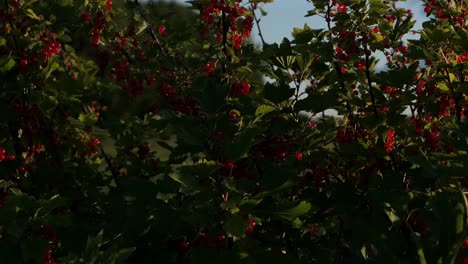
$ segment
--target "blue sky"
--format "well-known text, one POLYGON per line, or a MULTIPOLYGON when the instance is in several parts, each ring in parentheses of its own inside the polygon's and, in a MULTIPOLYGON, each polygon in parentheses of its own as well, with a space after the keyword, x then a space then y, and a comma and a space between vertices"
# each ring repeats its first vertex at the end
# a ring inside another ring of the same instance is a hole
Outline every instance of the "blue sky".
MULTIPOLYGON (((316 16, 308 17, 304 17, 307 13, 307 11, 313 8, 312 4, 304 0, 275 0, 274 2, 263 6, 264 10, 268 12, 267 16, 263 18, 260 24, 266 42, 280 42, 285 37, 291 38, 292 28, 297 27, 302 28, 306 22, 311 28, 322 28, 325 26, 323 18, 316 16)), ((421 3, 421 1, 409 0, 409 4, 408 2, 399 5, 402 7, 412 9, 418 22, 415 28, 420 28, 421 24, 425 17, 421 3)))
MULTIPOLYGON (((269 14, 266 16, 261 18, 260 26, 266 42, 271 43, 275 42, 279 43, 284 37, 291 38, 291 33, 293 28, 296 27, 302 28, 306 22, 311 28, 320 28, 324 26, 323 18, 314 16, 312 17, 304 17, 307 13, 307 11, 313 8, 312 4, 304 0, 276 0, 272 3, 262 5, 262 8, 269 14)), ((415 25, 415 29, 421 28, 421 23, 427 19, 423 10, 422 1, 416 0, 408 0, 408 2, 401 3, 399 6, 413 10, 413 12, 418 23, 415 25)), ((252 35, 256 43, 260 43, 255 26, 254 31, 252 35)), ((165 0, 168 1, 175 1, 180 3, 184 3, 184 0, 165 0)))
MULTIPOLYGON (((284 37, 291 39, 291 33, 294 27, 303 28, 304 24, 308 24, 312 28, 323 28, 325 25, 323 18, 316 16, 308 17, 304 17, 307 13, 307 11, 313 9, 312 3, 308 2, 305 0, 274 0, 273 3, 262 5, 262 8, 268 13, 267 16, 261 18, 260 26, 265 40, 268 43, 280 43, 284 37)), ((408 0, 408 2, 402 2, 397 5, 401 7, 412 10, 417 22, 414 29, 417 30, 422 28, 422 23, 427 20, 421 0, 408 0)), ((377 65, 377 70, 384 70, 386 60, 381 51, 375 54, 380 61, 377 65)), ((253 27, 252 37, 254 38, 254 42, 260 45, 261 43, 256 30, 256 26, 253 27)), ((333 109, 329 109, 324 112, 328 116, 336 116, 337 112, 333 109)), ((405 38, 416 38, 417 35, 408 34, 405 38)), ((161 0, 164 1, 173 1, 182 3, 186 0, 161 0)), ((306 82, 301 83, 301 90, 305 89, 306 82)), ((408 110, 403 113, 408 114, 409 110, 408 110)), ((256 14, 260 15, 259 10, 256 14)))

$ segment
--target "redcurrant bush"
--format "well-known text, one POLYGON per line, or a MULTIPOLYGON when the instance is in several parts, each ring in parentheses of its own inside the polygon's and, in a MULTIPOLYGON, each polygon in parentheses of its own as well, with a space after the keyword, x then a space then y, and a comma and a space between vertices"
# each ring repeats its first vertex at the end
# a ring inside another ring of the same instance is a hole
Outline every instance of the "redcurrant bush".
POLYGON ((467 1, 422 0, 413 2, 423 5, 424 22, 421 29, 415 28, 416 10, 401 8, 400 1, 354 0, 307 0, 311 10, 296 15, 323 19, 323 29, 313 23, 292 29, 292 36, 279 43, 266 43, 262 33, 262 16, 269 1, 247 0, 189 0, 190 8, 152 1, 54 1, 0 0, 0 247, 0 263, 290 263, 467 263, 468 117, 467 1), (258 35, 261 44, 255 45, 248 38, 258 35))

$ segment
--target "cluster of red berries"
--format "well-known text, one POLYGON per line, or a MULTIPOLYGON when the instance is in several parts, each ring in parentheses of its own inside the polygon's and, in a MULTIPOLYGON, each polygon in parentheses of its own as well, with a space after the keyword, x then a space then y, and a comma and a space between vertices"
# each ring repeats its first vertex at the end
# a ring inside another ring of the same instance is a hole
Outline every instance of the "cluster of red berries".
POLYGON ((410 126, 415 125, 415 131, 416 135, 420 135, 424 127, 424 121, 419 118, 414 118, 410 120, 409 124, 410 126))
POLYGON ((385 144, 385 148, 387 153, 389 153, 395 150, 395 145, 394 130, 392 129, 388 129, 387 134, 387 138, 385 144))
POLYGON ((54 40, 50 40, 42 50, 41 53, 41 57, 43 58, 44 62, 47 62, 50 58, 59 54, 61 50, 61 45, 58 41, 54 40))
POLYGON ((209 62, 205 65, 203 66, 203 70, 208 76, 209 77, 213 77, 214 75, 214 70, 216 66, 216 61, 211 61, 209 62))
POLYGON ((102 105, 102 107, 96 100, 95 102, 94 100, 90 102, 90 107, 92 111, 93 111, 96 116, 97 117, 99 118, 101 114, 101 112, 103 112, 107 111, 108 107, 106 105, 102 105))
MULTIPOLYGON (((291 147, 291 141, 290 139, 280 138, 274 138, 270 140, 268 140, 258 145, 258 151, 265 157, 273 161, 280 161, 285 160, 288 156, 289 151, 291 147)), ((297 159, 302 158, 302 155, 295 155, 297 159)))
MULTIPOLYGON (((468 51, 464 51, 463 53, 457 56, 457 61, 456 59, 457 64, 468 63, 468 51)), ((468 14, 467 15, 468 17, 468 14)))
POLYGON ((96 14, 94 19, 93 22, 93 27, 91 30, 89 34, 92 38, 93 37, 92 41, 92 45, 96 48, 99 44, 100 39, 102 30, 104 29, 107 22, 104 14, 100 9, 96 14))
POLYGON ((2 148, 0 148, 0 162, 4 161, 5 160, 9 161, 10 160, 14 160, 15 158, 16 157, 12 154, 7 155, 6 152, 6 150, 2 148))
POLYGON ((336 139, 338 144, 343 144, 350 143, 358 139, 367 139, 372 140, 376 137, 374 136, 376 135, 368 134, 366 130, 367 129, 361 128, 352 129, 351 127, 348 127, 344 129, 340 128, 338 129, 336 135, 336 139))
POLYGON ((429 16, 431 14, 432 10, 436 5, 436 2, 434 1, 430 1, 432 2, 429 2, 427 6, 424 8, 424 12, 429 16))
POLYGON ((232 85, 230 93, 230 95, 241 95, 248 96, 250 91, 251 85, 247 82, 239 82, 241 83, 236 83, 232 85))
POLYGON ((160 89, 160 92, 161 96, 166 97, 171 97, 175 95, 176 93, 176 91, 169 82, 164 82, 160 89))
POLYGON ((191 242, 185 241, 189 244, 188 245, 196 247, 197 246, 203 245, 209 248, 213 248, 220 249, 225 247, 226 243, 226 238, 225 234, 221 233, 210 235, 207 234, 206 231, 201 231, 197 232, 196 236, 191 242))
POLYGON ((195 115, 196 103, 196 102, 193 98, 186 96, 188 97, 177 98, 173 98, 175 97, 170 98, 169 102, 171 109, 177 112, 179 112, 189 116, 195 115))
POLYGON ((96 137, 92 137, 87 143, 88 152, 87 155, 91 157, 92 156, 96 155, 98 152, 97 146, 98 146, 102 143, 96 137))
POLYGON ((347 13, 348 11, 347 6, 341 3, 337 3, 336 10, 337 8, 337 13, 347 13))
POLYGON ((353 66, 357 69, 361 71, 365 71, 367 67, 366 68, 366 63, 364 59, 361 59, 361 60, 354 62, 354 65, 353 66))
POLYGON ((106 0, 106 11, 111 12, 112 10, 112 0, 106 0))
POLYGON ((216 23, 220 16, 224 14, 228 23, 228 30, 231 32, 224 32, 230 35, 229 39, 235 51, 239 51, 241 47, 243 41, 250 36, 253 25, 253 17, 249 15, 245 15, 246 12, 245 8, 240 5, 241 0, 238 0, 236 4, 232 7, 228 5, 223 1, 215 0, 211 0, 210 4, 206 7, 202 7, 202 12, 203 19, 207 24, 204 30, 203 35, 208 31, 208 26, 211 25, 216 25, 216 38, 218 41, 222 41, 223 30, 225 30, 222 25, 216 23), (241 29, 238 28, 238 22, 240 17, 244 17, 241 24, 241 29))
POLYGON ((468 238, 465 238, 463 241, 461 246, 458 252, 457 256, 455 260, 455 264, 468 264, 468 257, 463 257, 464 254, 465 255, 466 250, 468 247, 468 238))
POLYGON ((397 92, 397 87, 391 86, 386 86, 382 88, 382 91, 387 94, 393 94, 397 92))
POLYGON ((342 48, 338 46, 338 47, 335 48, 335 52, 337 57, 340 61, 347 61, 351 60, 351 57, 347 54, 346 54, 342 48))
POLYGON ((44 253, 43 257, 42 264, 56 264, 56 263, 52 256, 52 249, 47 249, 44 253))
POLYGON ((426 146, 432 151, 436 151, 439 141, 440 135, 440 131, 438 126, 436 125, 438 124, 433 124, 429 130, 425 130, 424 133, 424 141, 426 146))
MULTIPOLYGON (((129 67, 129 63, 125 58, 121 61, 115 63, 110 73, 110 77, 120 82, 121 87, 125 90, 129 91, 132 96, 142 95, 144 91, 144 85, 145 79, 136 77, 131 74, 129 67)), ((146 82, 153 84, 156 80, 154 76, 146 77, 146 82)))
POLYGON ((252 235, 254 231, 254 227, 256 226, 256 222, 252 219, 249 218, 247 222, 248 222, 249 226, 245 229, 245 234, 248 235, 252 235))
POLYGON ((159 33, 161 37, 165 37, 166 35, 166 29, 165 25, 160 25, 158 28, 158 33, 159 33))
POLYGON ((147 143, 139 146, 138 147, 137 153, 138 157, 140 160, 144 160, 147 156, 149 153, 151 149, 151 145, 148 143, 147 143))
MULTIPOLYGON (((448 12, 447 11, 451 9, 451 1, 447 1, 445 2, 446 6, 445 9, 443 6, 438 6, 437 2, 433 0, 428 3, 424 9, 424 11, 428 17, 436 8, 435 17, 439 20, 443 21, 445 20, 449 20, 457 23, 465 29, 466 29, 465 22, 467 15, 468 17, 468 12, 467 10, 463 10, 461 14, 457 15, 454 15, 448 12)), ((442 5, 442 3, 439 3, 439 5, 442 5)), ((454 29, 458 31, 460 29, 454 29)))

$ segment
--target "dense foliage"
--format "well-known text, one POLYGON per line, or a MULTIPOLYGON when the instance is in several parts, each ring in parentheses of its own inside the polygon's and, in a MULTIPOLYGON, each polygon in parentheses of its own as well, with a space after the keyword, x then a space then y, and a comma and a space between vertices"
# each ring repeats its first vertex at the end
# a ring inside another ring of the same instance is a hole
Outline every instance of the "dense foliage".
POLYGON ((272 1, 192 0, 190 10, 133 1, 89 0, 4 0, 0 4, 0 263, 237 263, 466 263, 468 204, 466 198, 468 147, 468 58, 468 0, 423 0, 428 20, 420 31, 414 31, 413 11, 400 8, 397 1, 365 0, 309 0, 311 10, 298 16, 321 16, 328 28, 294 28, 292 40, 285 39, 281 44, 264 43, 260 49, 246 41, 265 13, 261 6, 272 1), (384 71, 375 71, 379 53, 388 59, 384 71), (336 109, 340 118, 320 115, 326 109, 336 109), (403 40, 409 34, 414 34, 413 40, 403 40))

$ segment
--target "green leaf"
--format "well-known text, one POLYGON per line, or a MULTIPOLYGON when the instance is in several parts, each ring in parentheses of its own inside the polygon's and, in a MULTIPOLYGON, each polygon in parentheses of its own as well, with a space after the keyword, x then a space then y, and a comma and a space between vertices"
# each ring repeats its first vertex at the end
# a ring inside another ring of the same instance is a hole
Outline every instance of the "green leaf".
POLYGON ((400 221, 400 219, 397 214, 395 210, 389 205, 391 204, 386 203, 385 206, 385 212, 387 216, 391 222, 393 224, 394 224, 400 221))
POLYGON ((406 83, 413 83, 414 81, 413 79, 416 73, 416 70, 418 66, 417 64, 412 64, 407 68, 403 68, 398 70, 394 70, 386 72, 383 72, 376 74, 376 78, 381 85, 386 85, 390 86, 399 87, 403 84, 406 83))
POLYGON ((262 16, 267 16, 268 12, 267 12, 261 7, 259 7, 260 11, 262 16))
POLYGON ((203 79, 202 81, 198 81, 194 84, 194 88, 198 90, 199 94, 198 96, 200 100, 200 104, 205 111, 210 112, 217 112, 220 108, 224 106, 227 96, 229 92, 229 87, 220 83, 219 81, 209 78, 211 79, 203 79))
POLYGON ((225 146, 225 150, 224 152, 227 159, 236 160, 237 160, 247 155, 248 152, 251 147, 253 140, 254 137, 257 133, 257 128, 249 128, 245 130, 239 135, 230 143, 229 143, 225 146))
POLYGON ((318 113, 330 108, 332 108, 335 104, 336 106, 336 94, 331 92, 327 92, 323 93, 315 94, 310 94, 307 98, 300 100, 295 103, 294 108, 296 112, 303 111, 308 111, 314 113, 318 113))
POLYGON ((1 58, 0 61, 0 72, 5 73, 9 71, 15 67, 16 63, 12 58, 8 57, 4 58, 1 58))
POLYGON ((34 218, 38 218, 43 217, 49 214, 55 209, 61 207, 65 207, 68 203, 66 199, 57 194, 52 197, 41 206, 35 213, 35 214, 34 218))
POLYGON ((239 237, 243 236, 245 232, 245 228, 247 227, 247 221, 243 218, 239 216, 235 215, 230 215, 232 216, 227 217, 224 224, 224 229, 227 235, 230 235, 235 237, 239 237))
POLYGON ((449 92, 450 90, 447 84, 442 82, 438 82, 440 83, 437 83, 437 88, 445 92, 449 92))
POLYGON ((277 216, 288 221, 292 221, 294 219, 307 213, 311 210, 312 206, 309 202, 303 201, 302 200, 299 204, 294 207, 284 210, 275 213, 277 216))
POLYGON ((31 9, 27 9, 27 16, 33 19, 41 21, 40 20, 42 19, 38 16, 37 16, 35 12, 33 12, 35 11, 31 9))
POLYGON ((369 0, 369 6, 370 4, 369 11, 369 16, 373 18, 380 18, 381 14, 385 13, 386 12, 386 8, 385 4, 383 4, 381 0, 369 0))
POLYGON ((198 185, 198 180, 197 182, 196 178, 191 175, 179 172, 175 171, 177 172, 168 173, 170 174, 168 176, 175 181, 180 183, 181 184, 186 187, 193 187, 197 185, 198 185))
POLYGON ((272 112, 276 110, 276 108, 270 105, 261 105, 257 107, 255 114, 256 116, 263 115, 267 114, 268 113, 272 112))
POLYGON ((93 237, 89 236, 87 240, 84 255, 85 259, 90 260, 94 258, 99 255, 100 255, 99 250, 100 246, 102 245, 103 237, 103 230, 101 229, 99 233, 95 236, 93 237))
POLYGON ((42 239, 35 239, 31 240, 25 239, 21 244, 21 249, 23 257, 23 260, 27 262, 30 261, 34 261, 38 260, 43 259, 44 252, 47 250, 48 246, 48 242, 42 239))
POLYGON ((57 4, 63 7, 69 6, 73 6, 73 0, 59 0, 61 1, 57 1, 57 4))
POLYGON ((94 124, 98 121, 98 116, 97 118, 96 114, 89 112, 91 113, 84 114, 86 113, 80 113, 78 119, 78 120, 86 126, 90 126, 94 124))
POLYGON ((270 102, 275 103, 277 104, 285 101, 289 99, 294 95, 295 89, 289 87, 289 86, 285 85, 281 86, 270 83, 266 83, 263 91, 265 99, 269 100, 270 102))

